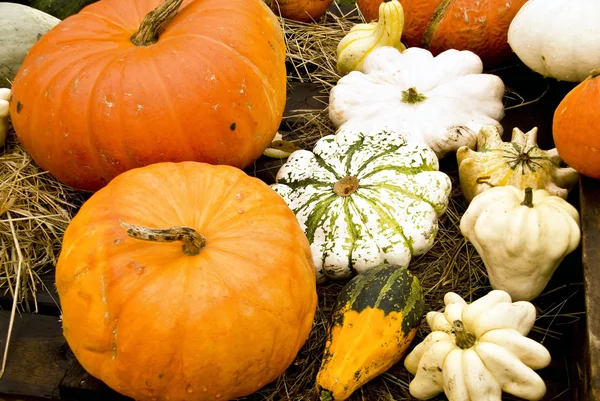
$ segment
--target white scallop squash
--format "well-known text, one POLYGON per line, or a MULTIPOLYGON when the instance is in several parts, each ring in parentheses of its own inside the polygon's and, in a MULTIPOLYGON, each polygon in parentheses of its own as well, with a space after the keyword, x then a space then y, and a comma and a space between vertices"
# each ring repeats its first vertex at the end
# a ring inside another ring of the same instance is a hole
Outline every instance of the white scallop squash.
POLYGON ((543 345, 527 337, 536 320, 536 310, 534 305, 525 301, 513 302, 509 294, 500 290, 494 290, 469 304, 457 294, 450 292, 444 296, 445 308, 443 312, 429 311, 425 317, 431 332, 405 359, 404 364, 408 371, 415 376, 409 386, 410 394, 418 400, 427 400, 443 392, 450 401, 501 401, 503 391, 529 401, 540 400, 546 394, 546 386, 543 380, 534 370, 545 368, 551 363, 551 355, 543 345))
POLYGON ((529 0, 519 11, 511 23, 508 32, 508 42, 512 49, 525 65, 534 71, 546 77, 551 77, 562 81, 581 82, 590 75, 591 71, 600 67, 600 0, 529 0))
POLYGON ((384 263, 408 266, 412 256, 423 254, 431 248, 438 230, 438 218, 446 211, 451 187, 450 178, 439 170, 438 159, 432 150, 424 144, 408 144, 401 136, 391 132, 384 132, 366 135, 344 131, 334 135, 328 135, 319 140, 312 151, 300 150, 293 152, 278 172, 272 188, 280 194, 294 212, 310 243, 319 283, 329 279, 345 279, 384 263))
POLYGON ((434 57, 429 51, 415 47, 400 51, 394 47, 384 46, 374 50, 366 57, 361 71, 354 71, 341 78, 330 92, 329 107, 329 117, 338 129, 364 133, 390 131, 403 136, 407 141, 427 144, 440 158, 462 146, 475 147, 479 130, 486 125, 493 125, 502 130, 500 120, 504 115, 503 97, 505 88, 502 80, 496 75, 482 73, 483 65, 480 58, 470 51, 447 50, 434 57))

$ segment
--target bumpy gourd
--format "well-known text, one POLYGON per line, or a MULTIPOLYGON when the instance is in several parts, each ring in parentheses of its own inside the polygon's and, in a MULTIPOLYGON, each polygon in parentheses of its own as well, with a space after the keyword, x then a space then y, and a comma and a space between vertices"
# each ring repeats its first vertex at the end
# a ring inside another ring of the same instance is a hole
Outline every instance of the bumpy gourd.
POLYGON ((329 117, 338 129, 364 133, 388 131, 401 135, 408 141, 427 144, 440 158, 462 146, 475 147, 477 133, 483 125, 494 125, 502 129, 499 121, 504 115, 503 97, 504 93, 504 82, 496 75, 482 73, 483 66, 479 57, 472 52, 450 49, 435 57, 429 51, 419 48, 409 48, 402 52, 393 47, 383 46, 372 51, 366 58, 361 72, 355 71, 341 78, 330 92, 329 105, 329 117))
POLYGON ((419 280, 404 267, 392 265, 381 265, 351 280, 340 292, 335 304, 327 338, 324 355, 316 380, 319 394, 322 401, 339 401, 347 399, 354 391, 375 377, 386 371, 401 359, 414 338, 420 323, 425 307, 422 289, 419 280))
POLYGON ((458 149, 456 156, 459 167, 459 174, 461 190, 468 203, 478 194, 494 186, 512 185, 522 189, 529 187, 536 189, 545 189, 551 194, 566 199, 569 191, 576 183, 578 179, 578 173, 571 167, 561 167, 562 160, 559 155, 556 148, 545 151, 539 148, 537 144, 537 126, 525 133, 518 128, 513 129, 511 142, 503 142, 500 131, 494 126, 485 126, 480 131, 478 135, 476 152, 465 146, 458 149))
POLYGON ((425 400, 444 392, 449 401, 502 401, 502 391, 530 401, 538 400, 544 396, 546 389, 544 381, 534 370, 541 369, 549 365, 552 356, 544 346, 526 336, 533 326, 536 318, 536 309, 530 302, 513 302, 509 294, 503 291, 493 290, 470 304, 458 295, 449 291, 444 298, 445 312, 427 312, 426 319, 432 332, 406 357, 404 364, 408 371, 415 376, 408 387, 411 395, 420 400, 425 400))
POLYGON ((0 146, 4 146, 8 132, 9 124, 9 102, 11 98, 11 90, 7 88, 0 88, 0 146))
POLYGON ((520 189, 513 186, 500 186, 485 191, 474 198, 462 217, 460 223, 460 231, 474 246, 484 262, 492 288, 507 291, 514 300, 532 300, 542 292, 565 256, 574 251, 578 246, 581 238, 579 213, 576 208, 560 197, 552 196, 544 189, 534 190, 530 188, 520 189))
POLYGON ((310 243, 318 281, 349 278, 355 273, 363 273, 384 262, 407 266, 413 256, 423 254, 431 248, 438 229, 438 218, 446 211, 451 185, 449 177, 439 170, 439 163, 433 151, 423 144, 409 144, 398 134, 385 132, 369 135, 354 132, 344 131, 334 135, 328 135, 319 140, 312 151, 300 150, 293 152, 278 172, 272 188, 280 194, 294 212, 310 243))
POLYGON ((339 73, 344 75, 352 71, 356 70, 360 71, 367 55, 376 48, 383 46, 391 46, 396 48, 401 51, 405 50, 406 48, 401 41, 402 32, 404 24, 404 14, 402 6, 398 0, 384 0, 379 7, 379 18, 377 22, 358 24, 352 27, 348 33, 339 43, 337 49, 337 68, 339 73))

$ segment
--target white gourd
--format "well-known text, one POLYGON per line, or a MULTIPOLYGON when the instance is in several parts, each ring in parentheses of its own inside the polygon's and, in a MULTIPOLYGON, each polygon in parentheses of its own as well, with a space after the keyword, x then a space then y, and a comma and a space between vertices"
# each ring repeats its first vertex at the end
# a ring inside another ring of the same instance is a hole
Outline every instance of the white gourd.
POLYGON ((439 170, 439 163, 433 151, 423 144, 407 144, 400 135, 392 133, 369 135, 345 131, 334 135, 328 135, 319 140, 312 151, 300 150, 293 152, 278 172, 272 188, 280 194, 295 214, 310 243, 318 282, 328 279, 345 279, 384 263, 408 266, 412 256, 423 254, 431 248, 438 230, 438 219, 447 209, 451 185, 449 177, 439 170))
POLYGON ((11 90, 7 88, 0 88, 0 146, 4 146, 8 132, 9 124, 9 102, 11 98, 11 90))
POLYGON ((533 190, 529 188, 522 189, 510 185, 491 188, 474 197, 461 219, 460 226, 461 232, 474 246, 484 262, 492 288, 507 291, 514 300, 532 300, 542 292, 563 259, 577 248, 581 238, 579 213, 576 208, 561 197, 551 196, 549 192, 543 189, 533 190))
POLYGON ((508 31, 508 43, 519 58, 532 70, 546 77, 551 77, 563 81, 580 82, 589 76, 592 70, 600 67, 600 2, 596 0, 529 0, 523 6, 512 21, 508 31))
POLYGON ((513 302, 509 294, 499 290, 493 290, 470 304, 455 293, 449 292, 444 297, 445 307, 444 312, 428 312, 425 318, 432 332, 407 355, 404 364, 408 371, 415 376, 408 387, 411 395, 420 400, 425 400, 444 392, 449 401, 501 401, 503 391, 530 401, 540 400, 546 392, 545 382, 533 371, 550 365, 551 355, 544 346, 526 336, 533 326, 536 318, 536 309, 531 303, 524 301, 513 302))
POLYGON ((0 2, 0 88, 5 87, 10 87, 10 82, 15 76, 22 64, 25 57, 29 50, 39 39, 43 35, 59 23, 59 19, 34 8, 15 3, 0 2))
POLYGON ((385 46, 373 50, 366 58, 361 72, 354 71, 341 78, 330 92, 329 107, 329 117, 338 129, 364 133, 388 131, 402 135, 408 142, 424 143, 432 149, 440 158, 462 146, 475 147, 479 130, 485 125, 494 125, 501 131, 502 127, 499 121, 504 115, 503 97, 505 88, 502 80, 496 75, 482 73, 483 67, 480 57, 469 51, 447 50, 435 57, 429 51, 414 47, 401 52, 396 48, 385 46))

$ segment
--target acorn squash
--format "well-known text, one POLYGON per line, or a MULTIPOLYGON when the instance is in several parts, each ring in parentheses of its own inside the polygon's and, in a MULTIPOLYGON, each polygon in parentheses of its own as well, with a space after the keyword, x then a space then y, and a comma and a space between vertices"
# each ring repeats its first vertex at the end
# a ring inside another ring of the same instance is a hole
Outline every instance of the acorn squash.
POLYGON ((423 293, 419 280, 403 266, 383 264, 362 275, 355 276, 341 291, 336 301, 325 347, 324 356, 317 377, 317 390, 322 401, 334 401, 345 400, 357 389, 372 379, 386 371, 401 359, 415 336, 425 309, 423 293))

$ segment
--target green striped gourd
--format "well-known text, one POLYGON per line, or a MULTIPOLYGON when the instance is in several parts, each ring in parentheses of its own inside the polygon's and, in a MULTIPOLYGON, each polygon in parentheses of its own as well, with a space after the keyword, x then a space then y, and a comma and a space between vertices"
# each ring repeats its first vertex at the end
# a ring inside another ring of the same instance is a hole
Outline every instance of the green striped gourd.
POLYGON ((317 377, 317 389, 322 401, 334 401, 345 400, 357 389, 375 377, 386 371, 403 357, 414 338, 425 309, 423 293, 419 280, 404 267, 393 265, 381 265, 366 273, 353 278, 341 291, 336 301, 325 347, 324 356, 317 377))
POLYGON ((431 247, 438 230, 438 218, 446 211, 451 185, 449 177, 439 170, 439 163, 435 154, 427 145, 420 143, 407 143, 400 135, 386 132, 365 135, 341 130, 335 135, 328 135, 319 140, 312 151, 300 150, 293 152, 278 172, 272 188, 281 195, 294 212, 310 243, 318 282, 323 282, 327 279, 347 279, 355 273, 363 273, 382 263, 391 263, 406 267, 413 256, 427 252, 431 247))

